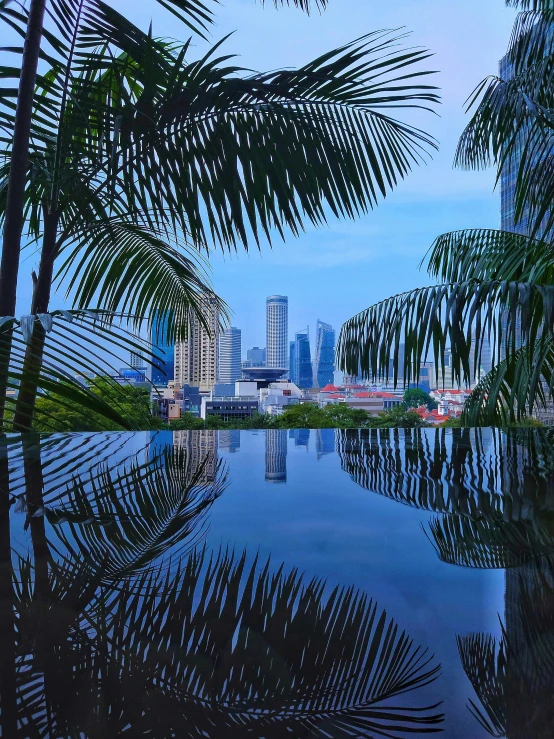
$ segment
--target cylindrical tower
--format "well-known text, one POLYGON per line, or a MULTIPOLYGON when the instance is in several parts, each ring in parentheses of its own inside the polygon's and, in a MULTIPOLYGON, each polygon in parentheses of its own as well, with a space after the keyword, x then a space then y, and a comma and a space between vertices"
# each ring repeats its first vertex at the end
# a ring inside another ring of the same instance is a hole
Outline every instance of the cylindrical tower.
POLYGON ((270 368, 288 368, 289 361, 288 352, 289 347, 288 342, 288 297, 278 295, 268 296, 266 303, 266 319, 267 353, 266 366, 270 368))

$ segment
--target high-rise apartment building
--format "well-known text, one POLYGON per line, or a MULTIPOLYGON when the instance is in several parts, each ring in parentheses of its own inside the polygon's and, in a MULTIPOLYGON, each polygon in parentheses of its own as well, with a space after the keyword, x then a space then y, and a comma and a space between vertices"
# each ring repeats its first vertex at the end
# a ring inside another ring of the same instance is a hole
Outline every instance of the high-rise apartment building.
POLYGON ((314 386, 322 388, 334 382, 335 359, 335 330, 328 324, 318 320, 316 326, 316 336, 315 355, 313 369, 314 386))
MULTIPOLYGON (((175 351, 175 343, 168 338, 168 330, 169 316, 166 314, 161 314, 155 311, 152 317, 150 332, 150 341, 154 348, 153 353, 152 380, 153 384, 158 385, 166 385, 171 381, 175 379, 174 369, 175 351)), ((136 368, 136 366, 131 360, 131 367, 136 368)))
POLYGON ((278 295, 268 296, 266 303, 266 366, 270 368, 287 368, 289 365, 288 348, 289 350, 288 337, 288 297, 278 295))
POLYGON ((218 381, 221 383, 233 383, 240 379, 242 375, 241 360, 241 330, 231 326, 220 334, 219 345, 219 374, 218 381))
POLYGON ((197 316, 191 312, 187 339, 175 344, 175 381, 181 385, 186 384, 199 387, 201 392, 210 392, 217 381, 218 371, 219 314, 215 300, 205 299, 204 303, 203 316, 207 325, 203 325, 197 316))

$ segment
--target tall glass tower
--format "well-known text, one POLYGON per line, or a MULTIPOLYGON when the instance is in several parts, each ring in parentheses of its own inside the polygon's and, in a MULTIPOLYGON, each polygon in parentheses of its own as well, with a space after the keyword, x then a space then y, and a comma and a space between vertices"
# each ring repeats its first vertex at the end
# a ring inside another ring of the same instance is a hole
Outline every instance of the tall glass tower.
POLYGON ((154 311, 151 322, 150 333, 150 341, 154 348, 153 355, 153 359, 155 363, 152 367, 152 382, 156 385, 167 385, 168 382, 175 379, 174 370, 175 342, 168 341, 169 315, 154 311))
POLYGON ((309 337, 309 329, 307 328, 304 330, 296 333, 295 338, 294 359, 295 363, 294 374, 294 382, 301 388, 309 388, 313 387, 313 373, 309 337))
POLYGON ((321 388, 334 382, 335 358, 335 330, 328 324, 318 320, 316 326, 316 340, 314 364, 313 372, 314 378, 314 385, 321 388))
POLYGON ((288 296, 273 295, 266 298, 266 366, 270 368, 287 368, 289 364, 288 349, 288 296))
POLYGON ((219 344, 219 382, 229 384, 241 379, 242 374, 241 363, 241 330, 234 327, 229 327, 220 335, 219 344))

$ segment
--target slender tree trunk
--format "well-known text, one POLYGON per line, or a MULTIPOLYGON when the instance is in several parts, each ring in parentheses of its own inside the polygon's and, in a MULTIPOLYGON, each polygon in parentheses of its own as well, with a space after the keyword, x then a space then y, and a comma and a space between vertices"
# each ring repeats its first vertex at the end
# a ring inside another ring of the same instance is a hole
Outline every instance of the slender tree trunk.
MULTIPOLYGON (((7 194, 6 211, 0 267, 0 316, 14 316, 16 309, 17 281, 18 276, 24 216, 24 196, 28 165, 30 130, 40 48, 42 37, 46 0, 31 0, 26 37, 25 40, 15 119, 10 172, 7 194)), ((3 420, 5 407, 8 369, 11 350, 11 333, 0 334, 0 427, 3 420)))
MULTIPOLYGON (((35 323, 32 337, 26 349, 22 372, 24 379, 21 383, 13 422, 14 430, 21 431, 29 431, 32 427, 32 422, 44 352, 45 336, 45 330, 39 322, 35 323)), ((43 244, 38 275, 34 287, 31 314, 35 316, 48 311, 52 286, 54 265, 57 244, 56 240, 59 217, 57 213, 44 213, 44 231, 43 244)))
POLYGON ((13 578, 11 554, 10 525, 9 475, 8 458, 8 442, 6 436, 0 435, 0 709, 0 736, 5 737, 16 736, 17 728, 16 662, 15 599, 13 584, 13 578))

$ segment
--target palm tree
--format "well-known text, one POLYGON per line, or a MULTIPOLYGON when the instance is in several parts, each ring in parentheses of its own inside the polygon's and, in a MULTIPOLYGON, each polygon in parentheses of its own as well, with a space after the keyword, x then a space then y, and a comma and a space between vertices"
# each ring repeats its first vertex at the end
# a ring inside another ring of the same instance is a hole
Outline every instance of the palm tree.
POLYGON ((464 410, 464 421, 470 425, 500 425, 520 418, 545 404, 554 387, 554 316, 553 241, 554 211, 551 206, 554 187, 552 110, 554 106, 552 76, 554 53, 552 27, 554 17, 550 1, 508 0, 508 4, 521 7, 506 59, 509 72, 502 77, 494 76, 482 81, 469 100, 469 108, 474 108, 473 117, 460 139, 455 164, 469 169, 495 164, 499 177, 516 176, 513 232, 479 229, 443 234, 434 242, 427 259, 428 272, 439 284, 394 296, 353 317, 344 325, 339 342, 342 367, 357 374, 359 367, 368 376, 387 376, 392 361, 395 380, 402 368, 407 381, 416 378, 421 360, 432 355, 437 365, 437 383, 444 374, 444 351, 449 345, 452 351, 454 381, 465 384, 480 365, 484 342, 491 342, 494 368, 477 386, 464 410), (399 345, 404 344, 404 368, 399 367, 399 345))
MULTIPOLYGON (((63 268, 77 272, 69 286, 77 308, 89 308, 96 292, 103 297, 102 310, 137 311, 137 323, 153 306, 172 312, 175 335, 186 330, 188 308, 196 309, 205 286, 194 269, 194 257, 210 242, 227 249, 260 244, 262 237, 270 239, 273 232, 298 234, 307 223, 324 224, 328 208, 334 215, 353 217, 377 204, 435 144, 431 137, 387 114, 387 108, 428 107, 438 99, 417 65, 429 56, 425 51, 403 48, 401 35, 379 31, 333 51, 296 70, 249 75, 220 55, 220 43, 199 61, 190 61, 190 44, 167 44, 152 38, 97 0, 75 0, 63 21, 63 42, 49 73, 39 76, 25 200, 31 235, 41 243, 41 262, 36 281, 31 315, 48 314, 55 260, 66 250, 63 268), (187 243, 192 247, 187 261, 180 251, 187 243), (134 285, 129 297, 125 295, 126 285, 134 285), (173 238, 175 248, 163 243, 173 238)), ((35 321, 25 361, 16 379, 23 382, 14 421, 16 428, 30 428, 37 385, 40 385, 46 321, 35 321)), ((8 132, 15 123, 11 110, 2 116, 8 132)), ((4 331, 16 324, 8 315, 4 331)), ((9 170, 9 141, 5 169, 9 170)))
MULTIPOLYGON (((204 548, 189 550, 198 541, 199 527, 224 482, 221 471, 206 485, 202 459, 193 473, 179 450, 156 450, 156 440, 141 453, 146 463, 125 460, 108 465, 120 440, 131 451, 128 438, 111 434, 86 437, 28 437, 23 447, 18 436, 5 439, 15 476, 10 491, 27 520, 37 519, 42 535, 32 537, 30 554, 16 553, 13 571, 14 592, 8 602, 17 628, 2 634, 3 643, 12 639, 14 694, 1 692, 3 734, 9 718, 16 721, 12 736, 86 735, 91 736, 149 736, 278 737, 288 733, 300 737, 397 737, 441 731, 442 714, 419 693, 438 678, 440 668, 427 650, 417 646, 375 602, 350 587, 328 591, 323 580, 305 581, 301 574, 227 550, 209 554, 204 548), (75 474, 80 459, 98 451, 103 459, 82 479, 75 474), (47 590, 38 591, 38 568, 47 565, 47 590), (40 509, 36 507, 40 493, 36 482, 45 491, 40 509), (398 700, 407 693, 414 695, 404 703, 398 700)), ((2 653, 1 665, 5 665, 9 651, 2 653)))

